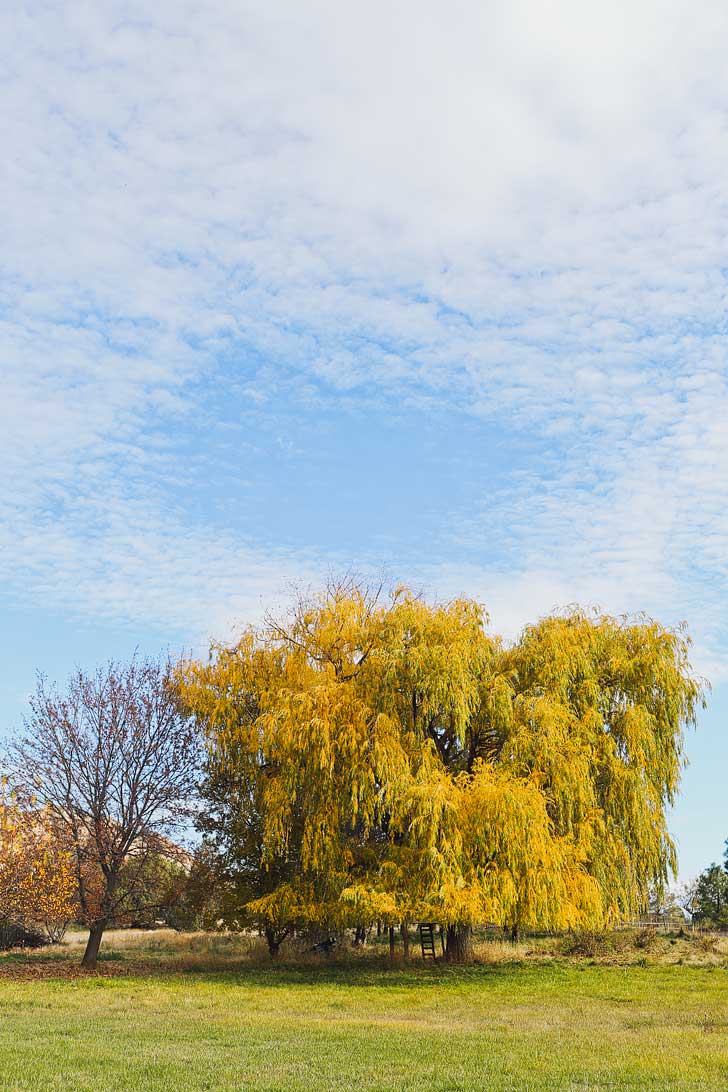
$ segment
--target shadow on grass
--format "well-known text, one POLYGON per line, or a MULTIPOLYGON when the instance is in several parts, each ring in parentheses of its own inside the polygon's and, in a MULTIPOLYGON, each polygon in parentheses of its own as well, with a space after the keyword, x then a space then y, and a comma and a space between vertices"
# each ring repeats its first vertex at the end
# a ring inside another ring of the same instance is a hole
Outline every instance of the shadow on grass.
MULTIPOLYGON (((376 988, 389 989, 401 987, 436 988, 449 984, 513 980, 532 981, 536 978, 560 976, 568 973, 568 967, 555 964, 535 966, 518 961, 494 964, 450 965, 446 963, 390 966, 387 962, 338 962, 334 960, 319 964, 303 964, 282 961, 265 965, 246 962, 221 966, 213 962, 187 966, 181 965, 166 972, 171 975, 188 976, 212 983, 256 986, 265 988, 326 985, 350 988, 376 988)), ((166 973, 159 967, 160 978, 166 973)))
MULTIPOLYGON (((521 961, 451 965, 443 962, 431 963, 392 964, 384 957, 350 960, 323 959, 319 962, 286 960, 271 962, 252 961, 248 958, 230 959, 176 957, 148 958, 141 952, 132 954, 113 951, 100 952, 98 973, 107 978, 123 980, 147 978, 157 981, 191 979, 203 983, 256 987, 269 989, 314 986, 336 986, 349 989, 439 988, 460 983, 530 982, 568 975, 570 966, 559 961, 538 965, 521 961)), ((12 952, 0 955, 0 975, 3 967, 17 969, 19 979, 37 968, 43 978, 65 978, 69 973, 91 979, 95 972, 82 972, 78 955, 12 952)))

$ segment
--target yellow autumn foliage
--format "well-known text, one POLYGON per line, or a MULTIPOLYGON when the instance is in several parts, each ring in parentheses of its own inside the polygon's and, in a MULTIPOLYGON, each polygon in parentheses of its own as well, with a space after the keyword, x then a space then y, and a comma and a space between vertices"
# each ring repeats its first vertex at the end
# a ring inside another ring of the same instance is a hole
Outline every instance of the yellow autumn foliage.
POLYGON ((239 798, 254 801, 260 824, 260 868, 286 877, 250 905, 271 922, 289 914, 306 921, 439 920, 453 925, 483 922, 542 927, 594 926, 639 910, 651 885, 663 883, 675 862, 664 811, 676 796, 683 759, 683 730, 694 718, 703 690, 690 671, 687 635, 645 618, 619 619, 573 610, 531 625, 510 648, 488 632, 485 611, 471 599, 431 605, 403 587, 384 598, 349 580, 296 604, 287 617, 246 633, 235 646, 216 645, 208 662, 182 664, 178 679, 181 697, 205 729, 211 763, 248 787, 239 798))
POLYGON ((0 921, 21 925, 43 925, 51 935, 74 916, 76 887, 71 854, 60 844, 49 814, 42 810, 29 812, 18 807, 4 787, 0 787, 0 921))

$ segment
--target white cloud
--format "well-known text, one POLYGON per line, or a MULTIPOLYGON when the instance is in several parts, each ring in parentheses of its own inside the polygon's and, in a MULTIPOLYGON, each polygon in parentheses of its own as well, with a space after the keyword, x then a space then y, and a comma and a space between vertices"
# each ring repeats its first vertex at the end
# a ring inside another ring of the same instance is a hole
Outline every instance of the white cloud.
POLYGON ((307 3, 105 3, 8 6, 0 30, 5 45, 2 119, 4 236, 0 339, 3 380, 0 511, 5 582, 35 599, 76 598, 81 609, 170 619, 209 614, 202 625, 254 610, 260 589, 277 589, 281 572, 318 571, 330 554, 326 541, 307 542, 278 556, 254 525, 243 544, 186 510, 177 436, 212 412, 206 393, 238 372, 234 398, 272 414, 280 387, 297 390, 303 401, 369 399, 381 407, 448 405, 542 442, 548 460, 513 479, 497 500, 446 511, 439 559, 422 559, 421 574, 435 583, 450 557, 444 585, 471 578, 508 628, 555 604, 586 598, 612 610, 642 606, 671 619, 688 616, 701 642, 701 661, 717 666, 728 588, 728 391, 725 346, 728 143, 728 12, 723 4, 584 3, 307 3), (507 563, 469 560, 495 528, 507 545, 507 563))

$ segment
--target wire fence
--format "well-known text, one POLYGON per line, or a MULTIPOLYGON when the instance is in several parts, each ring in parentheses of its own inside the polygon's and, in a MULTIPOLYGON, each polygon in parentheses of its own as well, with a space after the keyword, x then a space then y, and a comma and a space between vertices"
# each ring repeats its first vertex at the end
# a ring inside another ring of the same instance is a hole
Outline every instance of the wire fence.
MULTIPOLYGON (((728 935, 728 926, 715 924, 708 922, 694 922, 687 918, 678 918, 674 917, 664 918, 649 917, 628 919, 598 931, 606 934, 617 932, 643 932, 648 931, 667 934, 685 933, 693 935, 711 934, 728 935)), ((586 930, 566 930, 525 929, 518 931, 521 939, 534 938, 562 937, 585 931, 586 930)), ((475 929, 475 933, 486 939, 510 939, 511 930, 500 925, 488 923, 475 929)))

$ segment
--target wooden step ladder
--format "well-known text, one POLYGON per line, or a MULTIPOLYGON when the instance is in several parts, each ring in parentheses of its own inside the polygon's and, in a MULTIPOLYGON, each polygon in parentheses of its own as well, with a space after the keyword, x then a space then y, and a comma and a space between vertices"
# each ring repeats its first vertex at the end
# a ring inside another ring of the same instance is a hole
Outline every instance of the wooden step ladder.
POLYGON ((419 935, 423 960, 430 958, 434 961, 438 960, 435 945, 435 923, 419 923, 419 935))

